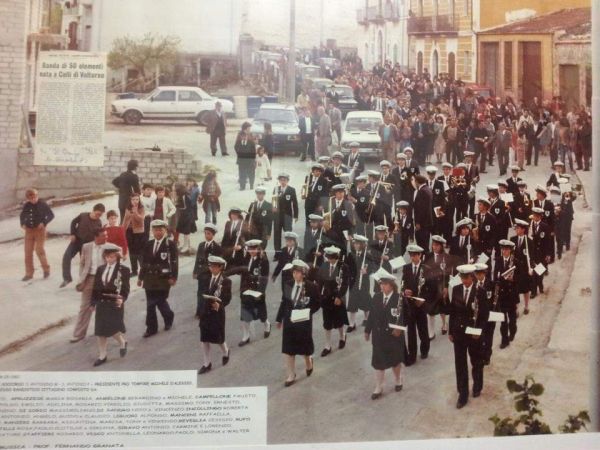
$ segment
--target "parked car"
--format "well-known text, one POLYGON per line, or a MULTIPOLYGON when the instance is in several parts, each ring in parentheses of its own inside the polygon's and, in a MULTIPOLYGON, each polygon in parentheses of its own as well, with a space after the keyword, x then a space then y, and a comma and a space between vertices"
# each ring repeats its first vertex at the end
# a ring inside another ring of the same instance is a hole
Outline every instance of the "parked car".
POLYGON ((352 142, 358 142, 360 145, 360 153, 366 156, 380 156, 381 152, 381 140, 379 134, 379 127, 383 122, 383 117, 381 113, 377 111, 356 111, 349 112, 343 124, 342 129, 341 145, 342 153, 346 154, 350 152, 349 147, 352 142))
POLYGON ((121 118, 128 124, 137 125, 143 120, 195 120, 201 124, 205 124, 207 115, 214 107, 217 101, 221 102, 224 114, 229 115, 234 114, 234 107, 231 101, 214 97, 197 87, 175 86, 160 86, 142 98, 127 98, 114 100, 111 105, 111 115, 121 118))
POLYGON ((274 153, 283 153, 287 151, 292 151, 298 155, 301 150, 301 142, 299 132, 299 120, 294 106, 274 103, 264 103, 260 107, 253 120, 251 131, 257 141, 263 138, 264 126, 266 122, 271 123, 272 127, 274 147, 274 153))
POLYGON ((326 96, 336 103, 337 103, 338 107, 342 113, 342 117, 346 117, 347 114, 358 109, 358 103, 354 97, 354 93, 351 87, 347 85, 334 84, 326 87, 326 96))
POLYGON ((316 62, 321 68, 322 75, 333 80, 338 72, 341 68, 341 63, 337 58, 320 57, 316 62))

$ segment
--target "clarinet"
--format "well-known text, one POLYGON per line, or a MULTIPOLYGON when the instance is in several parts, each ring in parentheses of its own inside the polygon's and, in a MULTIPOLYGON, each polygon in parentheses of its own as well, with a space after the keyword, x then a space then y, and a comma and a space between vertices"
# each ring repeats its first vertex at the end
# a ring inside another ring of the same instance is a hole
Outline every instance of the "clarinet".
POLYGON ((365 248, 362 262, 360 268, 359 279, 358 290, 360 291, 362 286, 363 276, 362 271, 366 266, 366 252, 367 254, 366 248, 365 248))

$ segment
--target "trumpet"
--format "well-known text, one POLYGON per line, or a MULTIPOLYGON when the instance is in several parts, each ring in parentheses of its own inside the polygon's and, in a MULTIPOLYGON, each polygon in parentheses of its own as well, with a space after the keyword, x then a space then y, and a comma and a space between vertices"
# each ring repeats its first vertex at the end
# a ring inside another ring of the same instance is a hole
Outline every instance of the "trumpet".
POLYGON ((309 187, 312 183, 312 174, 305 176, 305 181, 301 189, 301 197, 304 201, 306 199, 308 195, 308 191, 309 187))

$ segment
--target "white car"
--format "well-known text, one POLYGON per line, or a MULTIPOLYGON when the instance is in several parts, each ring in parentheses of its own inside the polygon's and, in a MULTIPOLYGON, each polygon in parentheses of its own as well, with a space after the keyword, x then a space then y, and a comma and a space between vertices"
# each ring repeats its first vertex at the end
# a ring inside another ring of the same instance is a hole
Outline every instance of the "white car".
POLYGON ((366 156, 379 156, 381 153, 381 140, 379 134, 379 128, 383 121, 383 117, 381 113, 376 111, 355 111, 348 113, 343 124, 341 142, 342 152, 346 154, 350 151, 349 147, 352 142, 358 142, 360 145, 360 153, 366 156))
POLYGON ((221 102, 223 110, 226 115, 233 114, 234 108, 231 101, 214 97, 197 87, 173 86, 161 86, 141 98, 135 98, 119 99, 112 102, 111 107, 111 115, 121 118, 128 124, 134 125, 138 124, 143 120, 195 120, 202 124, 206 124, 206 116, 209 111, 213 110, 217 101, 221 102))

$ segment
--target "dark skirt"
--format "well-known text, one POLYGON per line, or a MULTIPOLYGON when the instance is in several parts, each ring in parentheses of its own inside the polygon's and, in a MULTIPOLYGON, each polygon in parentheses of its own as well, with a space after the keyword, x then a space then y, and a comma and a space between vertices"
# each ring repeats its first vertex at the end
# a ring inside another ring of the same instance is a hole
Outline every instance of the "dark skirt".
POLYGON ((346 306, 342 303, 339 307, 332 304, 322 308, 323 314, 323 326, 325 330, 337 329, 349 324, 347 313, 346 306))
POLYGON ((176 231, 181 234, 185 235, 195 233, 197 230, 196 224, 194 218, 194 214, 192 208, 187 209, 178 211, 178 217, 176 227, 176 231))
POLYGON ((405 339, 403 331, 399 337, 394 337, 389 330, 389 332, 373 332, 372 339, 372 367, 376 370, 385 370, 396 366, 404 361, 405 353, 405 339))
POLYGON ((244 322, 251 322, 257 320, 264 322, 267 320, 267 312, 265 300, 260 299, 258 300, 254 300, 253 297, 245 297, 253 299, 251 300, 242 299, 240 311, 240 320, 244 322))
POLYGON ((293 323, 287 318, 283 321, 282 344, 282 353, 289 355, 301 355, 308 356, 313 354, 314 350, 314 344, 312 336, 312 315, 310 320, 303 322, 293 323))
POLYGON ((218 311, 211 311, 203 313, 200 317, 199 325, 200 329, 200 341, 203 342, 215 344, 223 344, 225 341, 225 311, 222 306, 218 311))
POLYGON ((120 308, 117 308, 114 301, 101 301, 96 304, 95 313, 95 335, 102 337, 110 337, 119 332, 124 333, 126 332, 124 321, 124 304, 122 304, 120 308))
MULTIPOLYGON (((360 290, 357 288, 350 290, 348 302, 347 311, 353 313, 358 311, 358 309, 365 311, 369 311, 371 303, 371 297, 369 293, 369 284, 368 275, 364 275, 363 283, 360 290)), ((358 278, 355 285, 358 286, 358 278)))
POLYGON ((130 254, 135 255, 140 255, 144 246, 146 241, 146 237, 145 233, 134 233, 129 227, 126 232, 126 236, 129 252, 130 254))
POLYGON ((531 291, 531 287, 532 277, 527 273, 523 273, 521 272, 517 277, 516 281, 518 293, 521 294, 527 293, 531 291))

